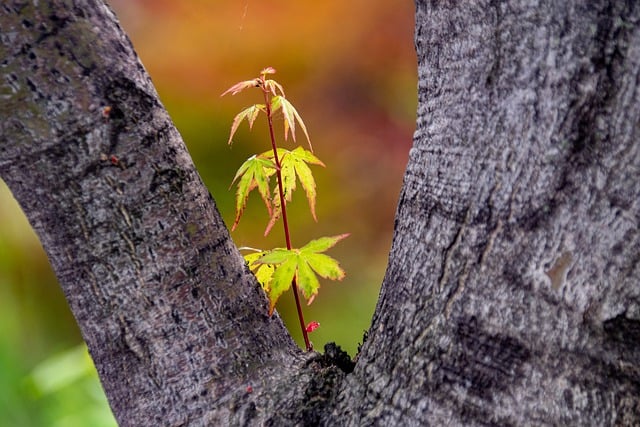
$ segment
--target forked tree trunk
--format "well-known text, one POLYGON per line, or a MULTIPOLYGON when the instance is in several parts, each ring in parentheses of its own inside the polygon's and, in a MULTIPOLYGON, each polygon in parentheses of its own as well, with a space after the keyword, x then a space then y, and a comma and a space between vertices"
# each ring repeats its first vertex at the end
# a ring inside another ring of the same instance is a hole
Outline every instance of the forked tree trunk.
POLYGON ((352 373, 339 354, 305 354, 296 348, 279 319, 266 317, 266 301, 233 244, 176 131, 113 13, 98 0, 9 1, 0 6, 0 172, 39 234, 96 363, 113 411, 121 425, 456 425, 632 425, 640 422, 640 147, 640 133, 640 11, 634 2, 562 2, 535 5, 528 1, 486 2, 417 1, 416 7, 416 45, 419 63, 419 101, 417 127, 397 214, 393 248, 371 329, 352 373))

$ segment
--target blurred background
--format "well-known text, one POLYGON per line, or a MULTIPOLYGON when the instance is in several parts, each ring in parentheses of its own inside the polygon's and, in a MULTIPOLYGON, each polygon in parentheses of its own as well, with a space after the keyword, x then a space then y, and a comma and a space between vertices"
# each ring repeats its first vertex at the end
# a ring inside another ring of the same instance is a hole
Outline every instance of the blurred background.
MULTIPOLYGON (((328 253, 340 261, 348 276, 341 282, 323 281, 318 297, 305 311, 306 322, 314 320, 322 325, 309 336, 319 351, 327 341, 335 341, 353 357, 373 314, 390 247, 396 205, 415 125, 417 81, 413 34, 413 1, 367 0, 303 2, 298 0, 237 1, 110 0, 185 142, 202 177, 227 224, 233 224, 235 200, 229 186, 238 167, 249 156, 269 149, 264 119, 258 121, 251 132, 243 123, 230 148, 226 143, 233 118, 242 108, 262 101, 257 90, 220 98, 220 94, 234 83, 256 77, 261 69, 272 65, 278 72, 272 77, 280 82, 307 125, 316 154, 328 167, 312 169, 318 186, 317 205, 318 223, 313 222, 303 191, 294 194, 289 216, 294 246, 302 246, 310 239, 348 232, 352 234, 328 253)), ((115 425, 77 328, 39 242, 4 184, 0 182, 0 426, 110 426, 115 425)), ((278 222, 267 239, 262 235, 269 218, 257 194, 252 194, 239 226, 232 235, 237 245, 261 248, 284 246, 281 226, 278 222)), ((301 343, 291 293, 284 293, 277 307, 294 338, 301 343)), ((282 146, 293 148, 292 141, 282 146)))

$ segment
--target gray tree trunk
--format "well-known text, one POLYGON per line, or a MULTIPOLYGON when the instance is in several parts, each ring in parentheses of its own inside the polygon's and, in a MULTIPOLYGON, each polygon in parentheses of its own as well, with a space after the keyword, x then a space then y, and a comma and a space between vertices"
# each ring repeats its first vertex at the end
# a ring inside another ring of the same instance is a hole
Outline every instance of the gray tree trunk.
POLYGON ((178 135, 113 13, 98 0, 7 1, 0 8, 0 172, 41 238, 96 363, 114 414, 121 425, 545 425, 632 425, 640 423, 640 181, 640 7, 634 2, 490 2, 416 1, 416 46, 419 63, 419 101, 417 127, 398 209, 392 252, 371 329, 353 370, 336 351, 306 354, 297 349, 278 318, 268 318, 266 301, 231 240, 178 135))

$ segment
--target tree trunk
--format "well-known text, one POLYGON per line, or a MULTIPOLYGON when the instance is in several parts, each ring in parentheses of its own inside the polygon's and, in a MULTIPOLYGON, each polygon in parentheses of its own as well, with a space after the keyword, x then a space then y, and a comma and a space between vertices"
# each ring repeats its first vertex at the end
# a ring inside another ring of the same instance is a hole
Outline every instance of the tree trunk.
POLYGON ((0 172, 39 235, 91 351, 116 418, 121 425, 447 425, 631 425, 640 423, 640 164, 640 92, 640 7, 633 2, 564 2, 536 5, 526 1, 496 2, 416 1, 416 46, 419 63, 419 101, 417 127, 397 214, 393 247, 374 320, 354 369, 334 347, 323 356, 298 350, 277 317, 268 318, 266 300, 236 250, 175 129, 112 12, 98 0, 48 0, 36 4, 9 0, 0 14, 0 172))
POLYGON ((403 186, 389 265, 370 333, 353 375, 349 376, 340 394, 340 408, 355 405, 359 424, 598 425, 637 425, 640 421, 640 145, 638 76, 640 71, 640 11, 636 2, 559 2, 536 5, 528 1, 494 2, 418 1, 417 10, 416 45, 419 63, 419 101, 417 129, 403 186))
POLYGON ((14 1, 0 6, 2 93, 0 147, 0 172, 40 237, 93 358, 115 416, 121 425, 213 425, 233 417, 241 417, 236 408, 245 407, 249 416, 268 417, 273 411, 268 400, 278 401, 306 384, 300 366, 310 369, 278 317, 269 318, 266 300, 231 240, 212 198, 202 183, 178 133, 158 99, 155 90, 111 10, 100 1, 88 0, 74 2, 46 1, 35 3, 14 1), (297 384, 293 387, 282 387, 281 382, 297 384), (291 375, 303 376, 294 382, 291 375))

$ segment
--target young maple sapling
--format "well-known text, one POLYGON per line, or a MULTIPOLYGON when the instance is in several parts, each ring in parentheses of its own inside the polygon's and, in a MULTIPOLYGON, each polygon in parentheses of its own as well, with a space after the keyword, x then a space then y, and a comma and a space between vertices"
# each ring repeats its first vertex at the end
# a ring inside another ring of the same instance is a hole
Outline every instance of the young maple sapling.
POLYGON ((270 150, 250 157, 241 165, 234 178, 232 184, 237 182, 236 201, 236 215, 232 229, 236 228, 243 213, 250 192, 257 188, 269 215, 269 221, 265 231, 265 237, 278 220, 282 219, 286 248, 277 248, 269 250, 252 250, 244 258, 269 298, 270 303, 269 314, 273 312, 278 299, 289 287, 293 291, 301 329, 307 351, 313 350, 307 334, 320 326, 316 321, 305 325, 299 296, 300 290, 309 305, 314 300, 320 286, 318 277, 339 281, 346 275, 337 261, 323 253, 349 235, 344 234, 316 239, 297 249, 292 247, 286 207, 291 200, 298 181, 306 193, 312 217, 317 221, 315 208, 316 200, 316 185, 309 165, 325 166, 314 154, 307 129, 298 112, 286 98, 282 85, 266 76, 275 73, 275 69, 268 67, 262 70, 259 77, 237 83, 222 94, 234 95, 248 88, 259 88, 265 103, 252 105, 236 115, 233 121, 228 142, 230 145, 241 122, 246 119, 251 129, 259 114, 264 113, 267 119, 271 146, 270 150), (277 146, 274 131, 273 118, 276 111, 281 111, 284 124, 284 138, 286 142, 289 134, 296 141, 296 122, 304 133, 309 146, 309 151, 300 146, 290 151, 277 146), (271 179, 275 175, 276 185, 271 190, 271 179))

